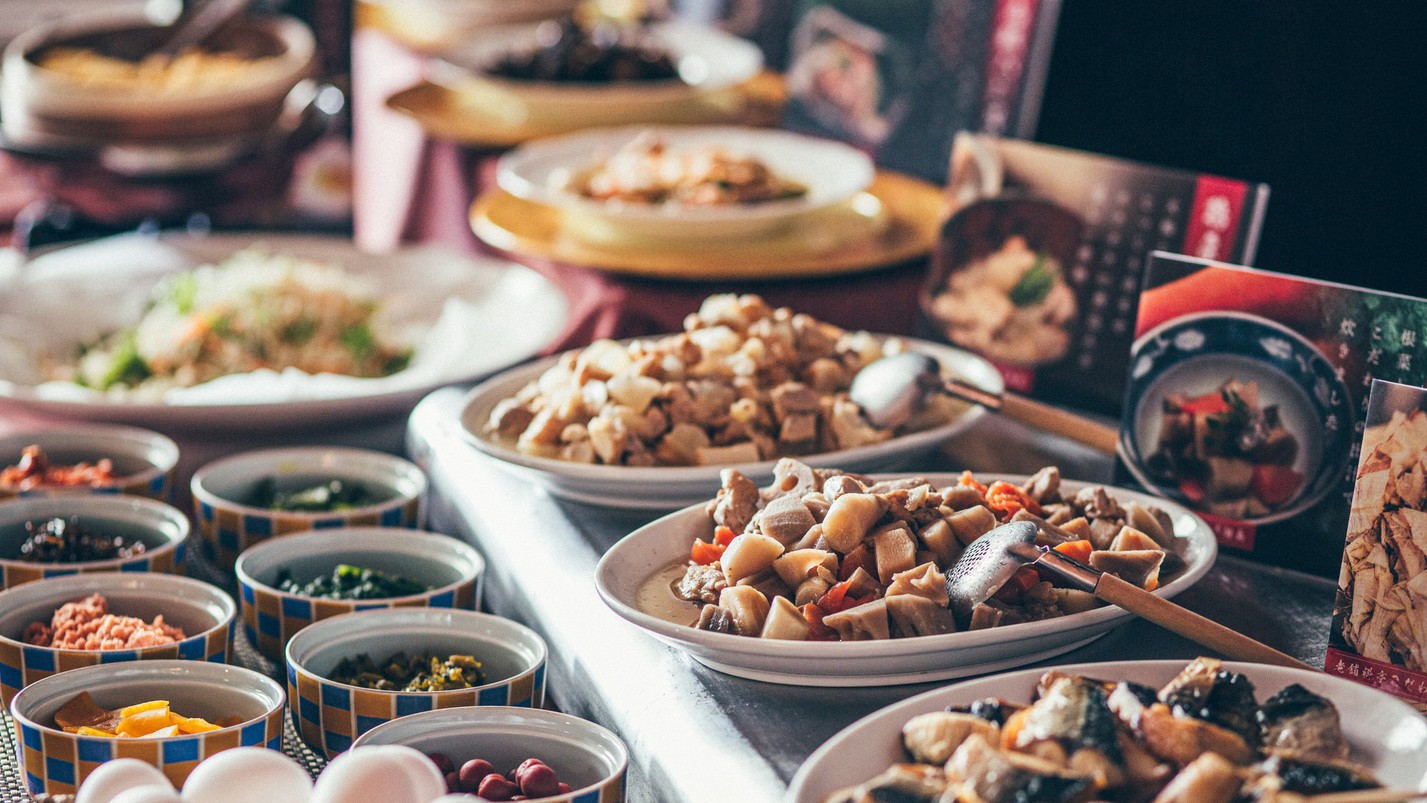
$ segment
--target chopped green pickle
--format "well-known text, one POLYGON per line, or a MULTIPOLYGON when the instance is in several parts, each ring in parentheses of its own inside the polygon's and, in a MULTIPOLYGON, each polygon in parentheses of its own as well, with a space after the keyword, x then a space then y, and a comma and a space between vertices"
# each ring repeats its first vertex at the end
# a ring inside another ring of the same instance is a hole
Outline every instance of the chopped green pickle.
POLYGON ((289 491, 282 491, 277 488, 276 478, 266 477, 259 482, 250 503, 255 507, 290 512, 329 512, 347 510, 371 505, 383 499, 360 483, 337 479, 333 479, 289 491))
POLYGON ((411 579, 347 564, 339 564, 330 575, 320 576, 305 583, 295 580, 287 569, 282 570, 278 577, 278 587, 281 591, 307 597, 337 600, 379 599, 414 595, 430 590, 428 586, 411 579))
POLYGON ((378 690, 413 692, 472 688, 486 683, 486 676, 481 663, 469 655, 452 655, 442 658, 430 652, 409 657, 403 652, 398 652, 377 663, 367 653, 342 660, 331 673, 331 680, 339 683, 378 690))

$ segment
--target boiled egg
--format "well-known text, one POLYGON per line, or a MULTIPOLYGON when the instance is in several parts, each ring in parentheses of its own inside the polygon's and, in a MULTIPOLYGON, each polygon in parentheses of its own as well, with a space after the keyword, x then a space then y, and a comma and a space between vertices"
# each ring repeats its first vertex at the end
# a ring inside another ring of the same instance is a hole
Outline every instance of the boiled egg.
POLYGON ((436 765, 421 752, 410 747, 391 745, 358 747, 338 756, 322 771, 313 789, 310 803, 429 803, 447 792, 445 781, 436 765))
POLYGON ((131 758, 120 758, 101 764, 85 778, 75 799, 75 803, 113 803, 122 794, 131 790, 147 787, 157 787, 172 792, 172 785, 160 770, 142 760, 131 758))
POLYGON ((183 787, 182 796, 183 803, 307 803, 314 785, 307 771, 294 760, 277 751, 261 747, 240 747, 223 751, 201 762, 189 776, 183 787))

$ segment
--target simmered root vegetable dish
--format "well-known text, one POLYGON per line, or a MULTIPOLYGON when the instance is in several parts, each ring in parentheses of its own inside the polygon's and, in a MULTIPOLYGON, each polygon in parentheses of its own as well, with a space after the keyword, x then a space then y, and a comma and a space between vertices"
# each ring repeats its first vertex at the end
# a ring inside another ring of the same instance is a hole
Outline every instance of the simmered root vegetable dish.
POLYGON ((795 198, 806 194, 807 187, 777 175, 765 162, 751 155, 732 152, 716 146, 671 147, 657 135, 646 133, 630 141, 578 181, 573 189, 583 196, 596 200, 646 205, 668 203, 697 207, 743 205, 795 198))
POLYGON ((854 376, 864 365, 905 348, 899 339, 882 341, 865 332, 850 332, 784 308, 773 308, 757 295, 714 295, 685 320, 683 333, 623 344, 605 339, 562 356, 557 364, 492 410, 486 430, 497 437, 511 439, 520 453, 583 463, 637 466, 688 466, 755 462, 780 456, 828 452, 882 442, 900 433, 926 429, 954 419, 965 407, 940 395, 898 430, 873 427, 846 394, 854 376))
MULTIPOLYGON (((712 540, 695 539, 684 576, 673 584, 674 595, 699 608, 697 628, 745 636, 797 640, 851 641, 942 634, 957 630, 947 603, 946 573, 972 541, 1005 521, 1032 520, 1039 526, 1038 542, 1149 590, 1186 566, 1176 550, 1173 526, 1163 510, 1134 503, 1121 505, 1102 487, 1087 487, 1071 495, 1062 494, 1058 468, 1044 468, 1019 487, 1003 481, 984 486, 967 471, 956 484, 940 487, 917 477, 880 482, 783 458, 777 465, 773 484, 761 491, 739 470, 724 469, 722 490, 708 505, 712 540)), ((978 629, 1058 617, 1087 610, 1099 603, 1087 592, 1057 586, 1033 568, 1025 568, 973 611, 969 628, 978 629)))
POLYGON ((1042 676, 1030 703, 991 698, 914 717, 902 727, 902 746, 908 759, 861 785, 831 795, 827 803, 898 801, 905 803, 1080 803, 1093 800, 1165 803, 1289 803, 1313 795, 1380 787, 1370 771, 1351 762, 1335 704, 1298 684, 1285 687, 1259 705, 1248 677, 1224 670, 1216 659, 1198 658, 1159 691, 1134 682, 1081 677, 1052 670, 1042 676))

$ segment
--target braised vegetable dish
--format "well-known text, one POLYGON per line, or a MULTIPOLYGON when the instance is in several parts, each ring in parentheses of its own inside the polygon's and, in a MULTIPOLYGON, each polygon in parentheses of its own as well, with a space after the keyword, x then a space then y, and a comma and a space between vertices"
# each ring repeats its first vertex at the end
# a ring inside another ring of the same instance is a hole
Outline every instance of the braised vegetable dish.
POLYGON ((573 189, 585 197, 597 200, 650 205, 667 203, 696 207, 722 206, 759 203, 796 198, 806 194, 807 188, 799 183, 780 177, 769 165, 752 155, 729 151, 717 146, 672 147, 656 134, 647 133, 632 140, 575 181, 573 189))
POLYGON ((483 684, 487 681, 481 662, 469 655, 451 655, 443 657, 428 652, 408 657, 404 652, 397 652, 379 663, 366 654, 342 660, 331 673, 331 681, 376 690, 415 692, 472 688, 483 684))
POLYGON ((604 22, 587 25, 571 20, 541 23, 536 32, 537 46, 508 54, 486 68, 485 72, 498 77, 520 80, 591 84, 679 80, 678 68, 668 50, 649 40, 641 28, 604 22))
MULTIPOLYGON (((1176 550, 1173 525, 1164 511, 1132 502, 1122 505, 1103 487, 1093 486, 1063 495, 1058 469, 1047 466, 1021 487, 1000 481, 985 486, 967 471, 956 484, 939 487, 919 477, 878 482, 785 459, 778 463, 772 484, 761 491, 738 470, 725 469, 722 489, 707 507, 712 539, 695 539, 684 575, 672 584, 673 595, 686 601, 699 629, 755 637, 797 640, 855 641, 943 634, 957 630, 949 605, 946 576, 970 543, 1006 521, 1029 520, 1038 525, 1038 542, 1150 591, 1186 566, 1176 550)), ((1058 617, 1087 610, 1099 604, 1090 593, 1057 586, 1053 579, 1028 566, 972 610, 969 626, 973 630, 1058 617)))
POLYGON ((509 440, 520 453, 583 463, 638 466, 731 464, 846 449, 882 442, 899 433, 924 430, 951 420, 965 407, 940 395, 897 430, 874 427, 846 394, 854 376, 865 365, 904 348, 900 340, 881 341, 864 332, 851 332, 784 308, 773 309, 759 296, 714 295, 685 320, 683 333, 624 344, 603 340, 563 355, 552 368, 492 409, 486 431, 509 440))
POLYGON ((1199 658, 1158 691, 1134 682, 1076 676, 1052 670, 1043 675, 1030 702, 989 699, 911 718, 901 729, 906 760, 865 783, 830 796, 827 803, 869 803, 894 800, 904 803, 1081 803, 1094 800, 1169 803, 1224 803, 1254 801, 1286 803, 1307 796, 1380 787, 1370 771, 1352 762, 1334 703, 1299 684, 1288 685, 1259 704, 1254 686, 1246 676, 1223 669, 1217 659, 1199 658))
POLYGON ((34 563, 72 563, 131 558, 145 553, 145 546, 142 541, 106 534, 80 523, 78 517, 55 517, 43 520, 25 522, 26 539, 18 548, 18 560, 34 563))
POLYGON ((1234 519, 1258 518, 1293 502, 1304 485, 1305 477, 1293 468, 1299 451, 1298 439, 1283 426, 1277 405, 1261 403, 1257 382, 1232 379, 1214 392, 1192 397, 1186 394, 1171 394, 1165 398, 1158 447, 1144 460, 1149 473, 1174 484, 1196 507, 1234 519))

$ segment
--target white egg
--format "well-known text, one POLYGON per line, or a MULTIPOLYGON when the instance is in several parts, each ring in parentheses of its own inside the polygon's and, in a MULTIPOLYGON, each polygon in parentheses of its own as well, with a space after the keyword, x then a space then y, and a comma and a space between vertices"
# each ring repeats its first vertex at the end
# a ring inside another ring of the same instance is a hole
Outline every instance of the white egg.
POLYGON ((307 771, 294 760, 277 751, 260 747, 240 747, 223 751, 201 762, 192 772, 182 788, 183 803, 307 803, 314 785, 307 771))
POLYGON ((132 788, 119 794, 112 799, 109 803, 182 803, 182 800, 172 786, 166 783, 162 785, 152 785, 132 788))
POLYGON ((171 790, 172 786, 164 774, 152 765, 135 758, 121 758, 103 763, 85 778, 77 794, 75 803, 111 803, 121 794, 131 789, 150 786, 163 786, 171 790))
POLYGON ((463 793, 454 793, 441 796, 430 803, 469 803, 472 801, 479 801, 482 799, 474 795, 463 793))
POLYGON ((323 771, 315 784, 310 803, 428 803, 446 792, 445 781, 436 765, 421 752, 409 747, 383 745, 357 748, 338 756, 323 771))

